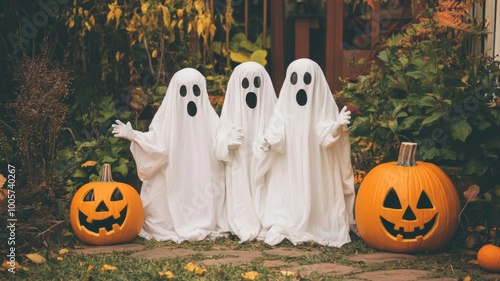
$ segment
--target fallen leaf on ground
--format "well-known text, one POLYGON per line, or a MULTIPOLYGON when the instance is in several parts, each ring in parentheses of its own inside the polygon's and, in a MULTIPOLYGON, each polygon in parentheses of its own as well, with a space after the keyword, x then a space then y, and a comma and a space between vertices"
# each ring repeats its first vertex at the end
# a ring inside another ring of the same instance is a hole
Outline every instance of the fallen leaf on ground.
POLYGON ((117 267, 106 264, 104 264, 101 269, 101 270, 106 271, 112 271, 117 269, 117 267))
POLYGON ((38 254, 34 253, 36 254, 26 254, 26 257, 33 262, 38 264, 43 263, 47 262, 46 261, 46 259, 42 256, 38 254))
POLYGON ((297 277, 298 275, 299 274, 293 271, 283 270, 281 271, 280 271, 283 276, 290 277, 297 277))
POLYGON ((0 270, 3 271, 8 270, 12 268, 14 268, 14 270, 27 270, 27 268, 23 267, 16 261, 12 261, 4 260, 0 267, 0 270))
POLYGON ((59 254, 63 255, 64 254, 68 253, 68 249, 64 248, 59 250, 59 254))
POLYGON ((89 265, 87 268, 87 272, 89 272, 95 267, 93 265, 89 265))
POLYGON ((57 257, 58 262, 59 261, 62 261, 63 259, 63 258, 59 256, 60 257, 57 257))
POLYGON ((195 274, 200 275, 204 274, 207 270, 199 267, 195 265, 191 262, 187 264, 185 264, 187 265, 183 268, 188 271, 195 272, 195 274))
POLYGON ((174 279, 175 277, 171 271, 167 271, 163 272, 158 272, 160 277, 165 277, 167 279, 174 279))
POLYGON ((248 272, 247 272, 243 274, 242 273, 242 278, 244 279, 251 280, 255 280, 259 275, 259 273, 255 271, 250 271, 248 272))

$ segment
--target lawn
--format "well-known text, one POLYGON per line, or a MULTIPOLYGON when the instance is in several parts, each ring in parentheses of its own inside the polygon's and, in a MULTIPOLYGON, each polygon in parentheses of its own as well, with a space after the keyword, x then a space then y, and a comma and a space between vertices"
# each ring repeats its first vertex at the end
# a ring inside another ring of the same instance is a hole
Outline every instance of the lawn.
MULTIPOLYGON (((436 253, 423 253, 413 254, 417 259, 410 260, 402 259, 397 261, 371 264, 371 263, 349 261, 347 257, 359 254, 376 252, 376 250, 367 246, 360 238, 353 236, 352 241, 341 248, 326 247, 315 244, 299 245, 295 246, 286 241, 275 247, 282 248, 294 248, 310 251, 318 251, 320 254, 295 257, 263 254, 261 258, 254 259, 251 263, 214 266, 203 266, 200 262, 208 257, 201 254, 188 255, 182 257, 147 260, 133 257, 128 252, 84 255, 76 254, 75 250, 85 246, 74 237, 71 232, 63 231, 49 241, 41 248, 32 248, 30 252, 45 257, 45 262, 36 264, 26 256, 22 257, 21 268, 17 269, 15 275, 5 271, 0 273, 0 278, 12 280, 166 280, 168 271, 174 276, 174 280, 244 280, 243 275, 248 272, 256 271, 260 275, 254 280, 348 280, 357 279, 351 274, 340 276, 334 276, 318 273, 314 273, 304 276, 298 274, 291 276, 284 276, 282 272, 286 267, 271 268, 263 265, 265 261, 276 260, 302 265, 322 263, 332 263, 355 267, 364 272, 380 270, 403 269, 415 269, 432 271, 432 278, 450 278, 458 280, 491 280, 491 274, 483 270, 475 263, 476 252, 462 248, 459 244, 454 242, 446 248, 436 253), (186 270, 185 266, 191 262, 205 270, 199 274, 186 270)), ((176 247, 202 251, 224 248, 235 250, 264 251, 272 248, 267 245, 258 241, 240 244, 232 237, 189 243, 181 243, 148 241, 137 237, 132 243, 144 245, 145 250, 160 247, 176 247)), ((224 258, 223 254, 214 258, 224 258)))

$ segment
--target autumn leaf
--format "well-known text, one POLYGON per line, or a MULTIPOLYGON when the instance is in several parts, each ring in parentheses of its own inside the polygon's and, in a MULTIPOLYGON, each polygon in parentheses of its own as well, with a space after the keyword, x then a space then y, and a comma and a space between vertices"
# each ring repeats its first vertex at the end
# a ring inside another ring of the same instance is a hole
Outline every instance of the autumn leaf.
POLYGON ((3 188, 0 188, 0 202, 5 200, 7 198, 8 194, 8 190, 3 188))
POLYGON ((243 274, 242 273, 242 278, 248 280, 255 280, 259 275, 259 273, 255 271, 251 271, 247 272, 243 274))
POLYGON ((9 270, 9 269, 13 268, 16 270, 27 270, 27 268, 26 267, 22 267, 17 261, 12 261, 4 260, 1 265, 0 268, 1 271, 9 270))
POLYGON ((173 279, 175 278, 174 274, 170 271, 166 271, 164 272, 158 272, 160 277, 165 277, 167 279, 173 279))
POLYGON ((63 258, 59 256, 56 258, 58 261, 62 261, 63 259, 63 258))
POLYGON ((117 267, 106 264, 104 264, 101 269, 103 271, 113 271, 117 269, 117 267))
POLYGON ((367 4, 372 8, 373 11, 375 8, 373 2, 373 0, 367 0, 367 4))
POLYGON ((64 248, 59 250, 59 254, 61 254, 61 255, 65 254, 69 252, 68 249, 64 248))
POLYGON ((151 4, 147 2, 141 5, 141 9, 142 13, 146 13, 150 5, 151 4))
POLYGON ((83 163, 81 167, 85 168, 86 167, 92 167, 96 165, 98 163, 95 161, 85 161, 87 162, 83 163))
POLYGON ((2 175, 4 174, 0 174, 0 187, 3 187, 6 181, 6 178, 2 175))
POLYGON ((185 9, 177 9, 176 13, 179 18, 181 18, 183 16, 184 10, 185 9))
POLYGON ((293 271, 283 270, 279 272, 284 276, 289 277, 298 277, 299 275, 299 274, 293 271))
POLYGON ((89 272, 95 267, 93 265, 89 265, 87 268, 87 272, 89 272))
POLYGON ((46 259, 42 256, 38 254, 34 253, 36 254, 26 254, 26 257, 33 262, 38 264, 43 263, 47 262, 46 261, 46 259))
POLYGON ((193 272, 197 275, 202 275, 208 270, 199 267, 195 265, 191 262, 187 264, 185 264, 187 265, 183 268, 188 271, 193 272))
POLYGON ((463 192, 464 196, 467 200, 467 202, 474 200, 477 196, 479 194, 480 188, 478 185, 471 185, 467 190, 463 192))

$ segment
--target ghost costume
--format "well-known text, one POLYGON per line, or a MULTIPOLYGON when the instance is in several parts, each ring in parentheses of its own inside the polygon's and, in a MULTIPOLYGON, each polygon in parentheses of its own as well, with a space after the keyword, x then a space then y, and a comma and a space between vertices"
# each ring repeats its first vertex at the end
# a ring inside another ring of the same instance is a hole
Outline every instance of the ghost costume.
POLYGON ((276 103, 277 98, 270 77, 263 66, 254 62, 246 62, 237 66, 229 79, 221 114, 219 127, 217 131, 216 144, 216 157, 226 163, 226 201, 228 221, 231 232, 243 242, 255 239, 260 231, 260 220, 256 214, 253 200, 255 193, 254 175, 255 169, 252 164, 253 154, 252 145, 258 136, 262 134, 265 126, 268 122, 276 103))
MULTIPOLYGON (((175 73, 171 80, 165 97, 150 125, 148 132, 133 131, 133 134, 127 133, 132 142, 130 148, 136 163, 139 177, 143 182, 140 195, 143 203, 145 214, 145 223, 139 235, 145 239, 170 240, 179 243, 183 241, 198 241, 208 237, 215 237, 229 230, 224 211, 224 170, 223 163, 215 159, 214 154, 215 134, 219 118, 210 103, 208 97, 205 78, 196 69, 186 68, 175 73)), ((119 121, 119 125, 114 125, 116 135, 121 137, 124 124, 119 121)))
POLYGON ((262 189, 261 206, 257 211, 261 220, 263 229, 260 236, 267 244, 276 245, 286 238, 294 244, 305 242, 316 242, 323 245, 339 247, 350 241, 350 228, 355 226, 353 210, 355 196, 353 176, 350 158, 350 148, 349 135, 345 125, 349 123, 350 113, 344 108, 340 113, 321 69, 318 64, 308 59, 299 59, 289 65, 283 86, 269 125, 260 140, 259 151, 255 155, 258 160, 256 175, 257 188, 262 189))

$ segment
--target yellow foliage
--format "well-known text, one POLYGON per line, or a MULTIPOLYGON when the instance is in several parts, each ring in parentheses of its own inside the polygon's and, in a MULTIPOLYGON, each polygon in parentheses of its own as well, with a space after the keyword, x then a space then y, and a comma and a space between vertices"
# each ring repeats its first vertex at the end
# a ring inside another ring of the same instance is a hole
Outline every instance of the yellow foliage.
POLYGON ((191 262, 187 264, 186 264, 184 268, 184 269, 188 271, 193 272, 197 275, 202 275, 208 270, 199 267, 195 265, 191 262))
POLYGON ((38 264, 43 263, 47 262, 46 261, 46 259, 42 256, 38 254, 34 253, 36 254, 26 254, 26 257, 33 262, 38 264))
POLYGON ((65 254, 69 252, 68 249, 64 248, 59 250, 59 254, 61 254, 61 255, 65 254))
POLYGON ((113 271, 117 269, 117 267, 106 264, 104 264, 101 269, 103 271, 113 271))
POLYGON ((174 274, 170 271, 166 271, 164 272, 158 272, 160 277, 165 277, 167 279, 173 279, 175 278, 174 274))
POLYGON ((145 13, 143 14, 147 13, 149 6, 150 8, 150 3, 147 2, 141 5, 141 9, 142 13, 145 13))
POLYGON ((259 275, 259 273, 255 271, 251 271, 247 272, 243 274, 242 273, 242 278, 248 280, 255 280, 259 275))
POLYGON ((118 26, 120 18, 122 14, 122 10, 118 7, 117 2, 117 0, 115 0, 115 2, 111 4, 108 4, 108 7, 110 10, 107 16, 107 23, 111 21, 112 20, 116 20, 116 26, 118 26))
POLYGON ((1 265, 0 268, 1 272, 2 271, 8 270, 12 268, 17 271, 18 270, 27 270, 27 268, 22 266, 16 261, 12 261, 4 260, 1 265))
POLYGON ((0 174, 0 187, 3 187, 4 185, 7 180, 3 175, 4 174, 0 174))
POLYGON ((95 161, 90 160, 88 161, 87 161, 80 166, 84 168, 87 167, 92 167, 96 165, 98 163, 95 161))

